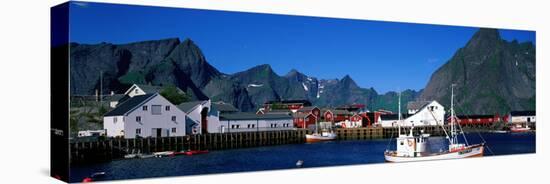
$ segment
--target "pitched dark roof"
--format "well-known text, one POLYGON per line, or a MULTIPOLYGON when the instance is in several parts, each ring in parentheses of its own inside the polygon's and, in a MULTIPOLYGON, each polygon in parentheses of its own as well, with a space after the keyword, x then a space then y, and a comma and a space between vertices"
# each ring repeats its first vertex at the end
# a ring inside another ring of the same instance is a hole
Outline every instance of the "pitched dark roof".
POLYGON ((340 115, 344 114, 347 115, 351 115, 351 114, 348 110, 334 109, 323 109, 321 112, 321 114, 323 114, 327 111, 331 111, 334 114, 340 115))
POLYGON ((185 102, 178 105, 177 106, 179 109, 187 113, 188 113, 193 110, 193 108, 200 104, 201 104, 205 101, 193 101, 189 102, 185 102))
POLYGON ((297 110, 299 112, 309 112, 318 107, 314 106, 306 106, 308 107, 304 107, 297 110))
POLYGON ((104 116, 119 116, 124 115, 134 109, 138 106, 146 102, 154 97, 158 95, 158 93, 152 93, 154 94, 150 94, 135 96, 118 105, 117 107, 110 111, 105 114, 104 116))
POLYGON ((220 103, 219 102, 217 103, 213 103, 211 104, 213 109, 215 109, 221 112, 238 112, 239 110, 232 105, 231 104, 223 103, 224 102, 220 103))
POLYGON ((412 102, 408 102, 407 107, 407 109, 422 109, 422 108, 430 103, 430 101, 410 101, 412 102))
POLYGON ((511 116, 534 116, 536 115, 536 111, 513 111, 509 114, 511 114, 511 116))
MULTIPOLYGON (((380 115, 381 120, 397 120, 399 119, 398 114, 384 114, 380 115)), ((413 115, 411 114, 402 114, 402 120, 403 120, 413 115)))
POLYGON ((237 113, 220 114, 220 120, 255 120, 274 119, 292 119, 292 117, 290 115, 286 114, 258 114, 246 112, 235 112, 237 113))
POLYGON ((312 114, 310 113, 298 113, 300 114, 295 114, 291 115, 294 117, 292 118, 304 118, 308 116, 316 117, 312 114))

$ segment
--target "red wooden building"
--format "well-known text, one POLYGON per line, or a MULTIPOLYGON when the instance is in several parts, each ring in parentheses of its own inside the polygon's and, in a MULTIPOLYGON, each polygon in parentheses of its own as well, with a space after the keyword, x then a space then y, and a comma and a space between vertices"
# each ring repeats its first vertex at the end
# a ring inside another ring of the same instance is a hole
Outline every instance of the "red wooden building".
POLYGON ((331 122, 338 122, 348 120, 352 116, 349 111, 345 110, 329 109, 327 109, 322 111, 324 121, 331 122))
POLYGON ((293 117, 294 126, 298 128, 307 128, 312 125, 315 125, 317 120, 317 117, 314 115, 310 113, 306 114, 304 113, 302 114, 294 114, 293 117))
MULTIPOLYGON (((501 121, 502 120, 499 115, 458 115, 456 121, 462 126, 477 126, 481 125, 488 126, 501 121)), ((447 118, 447 121, 450 122, 450 118, 451 117, 447 118)))

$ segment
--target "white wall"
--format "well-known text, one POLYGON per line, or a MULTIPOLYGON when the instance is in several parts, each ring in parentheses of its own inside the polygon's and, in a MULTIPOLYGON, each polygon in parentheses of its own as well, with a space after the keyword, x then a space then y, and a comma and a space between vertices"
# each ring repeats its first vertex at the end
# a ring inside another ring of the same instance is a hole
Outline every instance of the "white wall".
MULTIPOLYGON (((436 101, 433 101, 421 109, 415 114, 405 119, 403 119, 403 123, 400 125, 405 127, 412 126, 427 126, 442 125, 446 122, 444 121, 445 115, 445 108, 440 104, 436 101), (430 112, 431 107, 433 107, 433 111, 430 112)), ((383 120, 379 119, 379 123, 383 127, 397 127, 397 120, 383 120)))
POLYGON ((109 116, 103 118, 104 120, 103 126, 106 131, 107 135, 105 136, 111 137, 124 136, 124 116, 109 116), (113 120, 116 119, 116 122, 113 120))
POLYGON ((443 106, 437 102, 436 101, 432 101, 432 102, 423 108, 415 114, 405 119, 403 123, 403 126, 425 126, 442 125, 444 124, 445 110, 443 106), (433 111, 430 111, 431 107, 433 107, 433 111))
POLYGON ((155 137, 157 131, 153 132, 153 129, 161 128, 162 137, 169 136, 185 136, 185 118, 186 114, 159 94, 152 99, 136 109, 124 116, 123 121, 120 121, 121 117, 117 119, 117 123, 113 123, 113 117, 104 117, 104 121, 109 123, 104 123, 104 128, 107 129, 108 136, 115 135, 120 135, 115 131, 120 131, 120 126, 124 126, 124 138, 136 138, 136 129, 141 128, 141 137, 155 137), (161 105, 161 115, 152 115, 152 105, 161 105), (137 115, 141 117, 141 121, 139 124, 136 120, 137 115), (146 105, 148 107, 146 112, 141 107, 146 105), (166 111, 165 106, 170 106, 170 110, 166 111), (176 121, 172 121, 172 116, 176 116, 176 121), (172 128, 177 128, 175 133, 171 131, 172 128))
POLYGON ((138 86, 134 84, 125 94, 131 97, 135 96, 144 95, 146 94, 141 88, 137 87, 138 86))
POLYGON ((511 122, 514 123, 523 123, 527 122, 528 119, 528 117, 531 123, 536 122, 536 116, 512 116, 511 118, 511 122))
POLYGON ((242 132, 265 131, 286 130, 293 129, 293 121, 290 117, 289 119, 277 119, 271 120, 273 119, 265 120, 220 120, 218 125, 215 127, 213 126, 210 133, 217 133, 242 132), (249 129, 248 126, 254 124, 254 128, 250 127, 249 129), (272 127, 271 124, 277 125, 276 127, 272 127), (222 126, 223 128, 225 130, 222 130, 222 126), (239 125, 239 128, 236 126, 239 125))
MULTIPOLYGON (((197 134, 201 134, 202 127, 201 120, 201 112, 204 108, 208 108, 208 111, 211 111, 211 102, 209 99, 208 101, 204 101, 204 102, 193 109, 186 115, 191 119, 198 123, 197 130, 197 134)), ((207 117, 208 125, 210 125, 210 120, 214 120, 215 122, 215 117, 207 117)), ((207 129, 211 129, 208 127, 207 125, 207 129)))

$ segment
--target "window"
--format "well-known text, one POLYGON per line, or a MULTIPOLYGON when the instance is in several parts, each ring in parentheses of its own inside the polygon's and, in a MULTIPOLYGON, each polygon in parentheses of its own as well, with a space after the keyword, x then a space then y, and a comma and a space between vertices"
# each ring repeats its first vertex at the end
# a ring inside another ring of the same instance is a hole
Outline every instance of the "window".
POLYGON ((166 106, 165 109, 166 111, 170 111, 170 106, 166 106))
POLYGON ((177 129, 176 128, 172 128, 171 131, 172 133, 176 133, 177 129))
POLYGON ((236 125, 236 129, 239 129, 240 127, 240 125, 236 125))
POLYGON ((147 106, 143 106, 142 109, 143 111, 147 111, 148 109, 148 107, 147 106))
POLYGON ((235 127, 235 125, 231 125, 231 129, 234 129, 235 127))
POLYGON ((253 125, 250 127, 255 128, 255 124, 251 124, 253 125))
POLYGON ((151 111, 153 115, 159 115, 161 114, 161 110, 162 106, 160 105, 152 105, 152 111, 151 111))
POLYGON ((139 128, 136 129, 136 134, 139 135, 141 134, 141 129, 139 128))
POLYGON ((251 124, 249 124, 248 123, 247 128, 251 128, 251 124))
POLYGON ((114 123, 117 123, 117 117, 114 117, 113 120, 114 123))
POLYGON ((176 116, 172 116, 171 119, 172 121, 176 121, 176 116))
POLYGON ((141 116, 136 116, 136 122, 141 122, 141 116))
POLYGON ((136 94, 140 93, 139 92, 138 89, 135 89, 134 92, 136 94))

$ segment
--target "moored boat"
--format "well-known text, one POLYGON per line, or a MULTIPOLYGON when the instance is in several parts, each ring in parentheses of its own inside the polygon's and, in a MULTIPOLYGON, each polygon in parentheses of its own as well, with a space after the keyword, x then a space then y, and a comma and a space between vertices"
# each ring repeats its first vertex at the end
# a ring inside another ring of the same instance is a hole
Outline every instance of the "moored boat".
POLYGON ((203 154, 209 153, 209 151, 207 150, 190 150, 192 151, 188 151, 184 152, 184 154, 190 156, 194 155, 203 154))
POLYGON ((313 142, 328 141, 335 140, 337 136, 336 135, 334 132, 325 131, 321 133, 306 134, 306 142, 313 142))
POLYGON ((522 127, 521 125, 516 125, 518 126, 514 126, 510 128, 510 132, 515 133, 522 133, 531 131, 531 129, 527 124, 526 127, 522 127))
MULTIPOLYGON (((401 113, 399 116, 399 120, 398 124, 399 128, 399 136, 396 140, 397 149, 393 151, 387 150, 384 153, 385 161, 390 162, 407 162, 433 160, 449 159, 473 157, 481 157, 484 153, 484 143, 469 145, 463 131, 461 129, 460 131, 466 143, 459 143, 458 138, 459 131, 455 126, 455 121, 456 117, 454 111, 454 91, 451 86, 451 110, 450 132, 445 131, 446 137, 449 142, 449 145, 447 150, 434 153, 430 153, 426 151, 424 146, 427 140, 425 135, 415 136, 412 131, 414 127, 412 127, 408 135, 402 135, 400 126, 401 122, 401 113)), ((399 113, 400 113, 400 106, 399 108, 399 113)), ((400 105, 400 98, 399 103, 400 105)))

